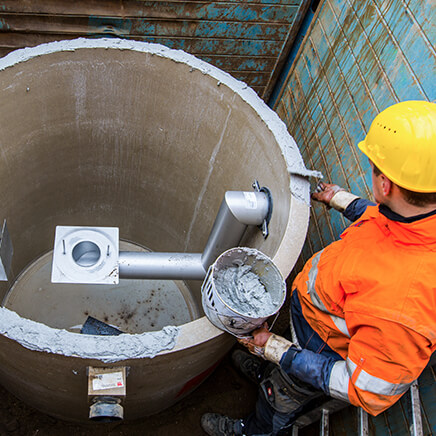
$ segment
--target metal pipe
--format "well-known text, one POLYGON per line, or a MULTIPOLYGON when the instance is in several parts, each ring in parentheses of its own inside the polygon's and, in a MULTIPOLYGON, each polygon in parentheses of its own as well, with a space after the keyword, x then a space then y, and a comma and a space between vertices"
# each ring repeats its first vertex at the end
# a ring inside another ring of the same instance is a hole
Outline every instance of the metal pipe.
POLYGON ((189 279, 200 280, 204 279, 207 269, 216 259, 222 253, 228 249, 238 245, 248 225, 261 225, 268 214, 270 206, 268 196, 263 192, 226 191, 203 253, 179 253, 139 252, 119 252, 119 277, 133 279, 189 279))
POLYGON ((201 253, 172 253, 150 252, 121 252, 119 254, 119 274, 120 278, 133 279, 178 279, 182 280, 189 279, 203 279, 206 273, 201 262, 201 253))
POLYGON ((201 258, 202 264, 205 270, 214 262, 219 255, 228 249, 238 245, 248 225, 261 225, 268 213, 269 207, 269 202, 267 196, 262 192, 227 191, 222 202, 201 258))
POLYGON ((123 407, 119 398, 108 396, 103 396, 101 397, 97 397, 93 399, 93 404, 91 404, 89 412, 89 416, 90 420, 95 422, 106 423, 117 422, 123 420, 124 416, 124 411, 123 407))
POLYGON ((248 225, 261 225, 267 214, 269 209, 269 201, 267 195, 263 192, 226 191, 223 201, 237 220, 241 223, 248 225))

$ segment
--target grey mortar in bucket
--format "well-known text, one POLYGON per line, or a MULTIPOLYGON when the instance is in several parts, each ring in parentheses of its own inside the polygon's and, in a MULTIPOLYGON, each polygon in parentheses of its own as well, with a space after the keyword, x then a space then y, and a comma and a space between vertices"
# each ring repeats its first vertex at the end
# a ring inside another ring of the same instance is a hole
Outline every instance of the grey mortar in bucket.
POLYGON ((202 287, 202 301, 204 310, 209 319, 215 326, 235 335, 243 335, 257 328, 269 317, 278 312, 284 301, 286 294, 286 285, 278 269, 268 257, 258 250, 244 247, 238 247, 225 251, 210 268, 202 287))

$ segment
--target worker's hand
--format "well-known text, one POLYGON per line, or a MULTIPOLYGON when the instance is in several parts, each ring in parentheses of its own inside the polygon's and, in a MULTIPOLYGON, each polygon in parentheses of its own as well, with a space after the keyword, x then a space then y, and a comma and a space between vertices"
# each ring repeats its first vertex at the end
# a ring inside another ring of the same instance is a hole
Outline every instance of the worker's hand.
POLYGON ((262 327, 252 332, 252 338, 239 338, 238 341, 243 345, 247 347, 249 351, 253 354, 258 355, 264 357, 264 351, 265 345, 267 341, 272 334, 268 329, 267 322, 262 327))
POLYGON ((337 192, 346 190, 337 185, 320 182, 317 187, 315 192, 311 196, 312 199, 321 202, 330 207, 330 202, 333 197, 337 192))

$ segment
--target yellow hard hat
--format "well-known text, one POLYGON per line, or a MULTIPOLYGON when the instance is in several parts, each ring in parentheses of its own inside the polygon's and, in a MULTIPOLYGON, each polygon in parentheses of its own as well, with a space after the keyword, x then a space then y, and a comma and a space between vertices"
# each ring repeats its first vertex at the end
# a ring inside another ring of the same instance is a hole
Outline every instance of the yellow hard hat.
POLYGON ((436 103, 424 101, 406 101, 392 105, 377 115, 372 123, 365 139, 357 144, 360 149, 374 164, 381 171, 394 183, 408 190, 418 192, 436 192, 436 103))

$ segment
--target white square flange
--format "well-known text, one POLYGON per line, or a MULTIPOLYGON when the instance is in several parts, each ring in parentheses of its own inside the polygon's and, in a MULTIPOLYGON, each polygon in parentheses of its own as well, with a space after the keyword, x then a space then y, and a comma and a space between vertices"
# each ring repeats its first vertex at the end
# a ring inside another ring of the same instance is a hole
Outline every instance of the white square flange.
POLYGON ((53 254, 52 274, 51 281, 55 283, 100 284, 119 284, 119 268, 118 264, 119 256, 119 229, 114 227, 91 227, 57 226, 53 254))

